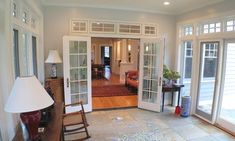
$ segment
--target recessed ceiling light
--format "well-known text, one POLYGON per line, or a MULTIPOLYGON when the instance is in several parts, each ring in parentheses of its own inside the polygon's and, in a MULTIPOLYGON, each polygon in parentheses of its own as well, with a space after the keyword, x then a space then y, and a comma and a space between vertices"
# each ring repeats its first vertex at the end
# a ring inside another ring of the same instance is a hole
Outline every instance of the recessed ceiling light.
POLYGON ((162 4, 166 5, 170 5, 170 2, 168 1, 166 1, 162 4))

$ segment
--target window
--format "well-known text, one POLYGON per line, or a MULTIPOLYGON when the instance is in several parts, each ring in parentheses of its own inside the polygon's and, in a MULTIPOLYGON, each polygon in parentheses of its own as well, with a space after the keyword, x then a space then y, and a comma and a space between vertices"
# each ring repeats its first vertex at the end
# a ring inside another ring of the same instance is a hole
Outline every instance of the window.
POLYGON ((111 23, 99 22, 92 22, 91 27, 91 32, 97 32, 110 33, 114 33, 115 31, 115 24, 111 23))
POLYGON ((184 60, 185 63, 184 64, 184 78, 189 79, 191 79, 192 71, 192 56, 193 54, 192 43, 191 41, 188 41, 184 42, 184 57, 185 55, 184 60))
POLYGON ((203 26, 203 32, 201 32, 205 34, 210 33, 221 32, 221 23, 219 22, 215 22, 217 23, 213 23, 205 24, 203 26))
POLYGON ((17 17, 17 5, 14 1, 12 7, 12 15, 15 17, 17 17))
POLYGON ((156 26, 152 26, 146 25, 144 27, 144 34, 147 35, 156 35, 157 33, 156 32, 156 28, 157 30, 156 26))
POLYGON ((140 34, 141 32, 141 26, 137 24, 119 24, 119 33, 123 33, 136 34, 140 34))
POLYGON ((85 33, 87 32, 87 21, 79 20, 71 20, 71 23, 70 28, 71 32, 76 33, 82 33, 80 32, 85 33))
POLYGON ((218 48, 218 43, 205 43, 203 44, 204 56, 204 64, 203 77, 206 78, 215 77, 216 72, 217 56, 218 50, 217 52, 218 48))
POLYGON ((235 20, 228 20, 226 23, 226 31, 235 31, 235 20))
POLYGON ((19 59, 20 65, 20 76, 28 76, 29 74, 29 54, 28 50, 29 52, 28 39, 28 35, 25 33, 23 33, 22 36, 22 46, 19 47, 19 55, 20 61, 19 59))
POLYGON ((18 30, 14 29, 13 30, 13 42, 14 56, 14 61, 15 73, 15 77, 16 79, 19 75, 20 77, 20 73, 19 60, 19 42, 18 33, 19 35, 18 30))
POLYGON ((105 57, 109 57, 109 46, 105 46, 105 51, 104 49, 105 53, 105 57))
POLYGON ((22 21, 25 23, 27 23, 27 17, 28 19, 27 15, 28 17, 27 12, 24 11, 22 14, 22 21))
POLYGON ((182 54, 181 63, 181 69, 183 73, 182 74, 181 73, 182 77, 180 81, 184 84, 184 88, 182 88, 182 96, 189 96, 191 91, 191 85, 192 69, 192 62, 193 50, 193 46, 192 48, 193 42, 191 41, 183 41, 182 43, 182 47, 181 51, 183 55, 182 54))
POLYGON ((184 26, 183 29, 183 34, 184 36, 193 35, 193 26, 189 25, 188 26, 184 26))
POLYGON ((32 53, 33 57, 32 55, 33 63, 33 71, 35 76, 37 77, 38 76, 37 67, 37 38, 34 36, 32 36, 32 53))

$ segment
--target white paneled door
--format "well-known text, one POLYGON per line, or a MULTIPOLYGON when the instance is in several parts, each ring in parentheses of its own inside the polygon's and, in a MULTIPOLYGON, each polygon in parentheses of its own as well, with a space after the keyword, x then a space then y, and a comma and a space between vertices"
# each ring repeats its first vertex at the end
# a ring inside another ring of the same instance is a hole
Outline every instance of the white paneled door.
POLYGON ((163 44, 163 40, 155 38, 151 38, 149 39, 141 39, 140 54, 140 60, 139 77, 139 81, 138 102, 138 107, 141 108, 149 110, 154 111, 160 112, 161 107, 160 102, 161 104, 162 83, 162 79, 163 61, 163 51, 164 47, 163 44))
MULTIPOLYGON (((91 46, 91 37, 68 36, 67 36, 63 36, 63 59, 64 81, 64 92, 65 104, 69 104, 78 102, 79 101, 83 101, 85 111, 88 112, 92 111, 91 92, 91 60, 91 54, 90 50, 91 46)), ((67 108, 66 109, 66 113, 77 111, 77 107, 75 106, 71 106, 67 108)))

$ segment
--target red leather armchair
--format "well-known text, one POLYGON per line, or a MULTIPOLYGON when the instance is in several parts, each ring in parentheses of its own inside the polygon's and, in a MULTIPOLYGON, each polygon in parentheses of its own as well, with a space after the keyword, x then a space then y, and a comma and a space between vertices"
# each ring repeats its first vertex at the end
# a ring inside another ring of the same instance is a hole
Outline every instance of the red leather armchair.
POLYGON ((137 70, 128 70, 130 71, 126 72, 126 77, 125 82, 126 86, 130 87, 128 88, 133 88, 138 89, 139 81, 138 82, 138 77, 139 75, 137 70))

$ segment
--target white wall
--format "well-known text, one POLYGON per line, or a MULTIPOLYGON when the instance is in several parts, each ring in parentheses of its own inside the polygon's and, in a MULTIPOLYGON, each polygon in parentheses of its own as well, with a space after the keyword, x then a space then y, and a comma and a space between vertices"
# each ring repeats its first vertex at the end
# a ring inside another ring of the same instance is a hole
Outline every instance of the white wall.
POLYGON ((3 140, 10 140, 14 135, 14 130, 16 125, 16 121, 15 117, 11 114, 5 112, 4 109, 4 105, 8 95, 9 95, 11 87, 13 83, 14 78, 13 75, 12 56, 11 52, 10 35, 10 21, 9 14, 10 2, 7 0, 2 0, 0 1, 2 6, 0 10, 0 37, 0 79, 0 118, 1 132, 3 140))
MULTIPOLYGON (((93 8, 60 7, 52 6, 48 6, 44 8, 44 31, 45 43, 44 41, 45 49, 45 58, 47 57, 49 49, 57 49, 62 57, 62 37, 65 35, 69 35, 69 25, 70 19, 74 18, 81 19, 96 19, 107 20, 124 21, 153 23, 158 24, 158 35, 166 38, 166 58, 165 62, 171 66, 174 66, 171 59, 174 58, 175 46, 175 30, 176 32, 175 24, 175 20, 174 16, 170 16, 166 15, 149 13, 138 12, 118 10, 99 9, 93 8)), ((58 76, 63 76, 62 64, 58 64, 58 76)), ((46 76, 48 76, 49 68, 46 64, 46 76)))
MULTIPOLYGON (((12 34, 11 17, 12 17, 10 9, 11 5, 11 1, 9 0, 0 0, 0 79, 0 128, 2 139, 4 141, 10 141, 14 137, 16 129, 16 125, 18 124, 19 120, 18 114, 11 114, 4 111, 4 106, 7 100, 14 82, 14 65, 13 50, 12 45, 13 47, 12 37, 11 32, 12 34)), ((36 1, 26 0, 24 1, 28 3, 29 7, 30 5, 36 12, 40 11, 40 7, 39 3, 33 3, 36 1)), ((44 77, 43 71, 39 71, 41 77, 44 77)), ((43 65, 39 63, 39 67, 43 67, 43 65)), ((38 59, 42 60, 42 58, 40 58, 40 53, 38 59)), ((43 49, 43 46, 38 46, 42 49, 43 49)), ((41 27, 41 33, 43 32, 41 27)), ((43 41, 42 37, 40 40, 43 41)), ((42 16, 42 12, 41 15, 39 16, 42 16)))

